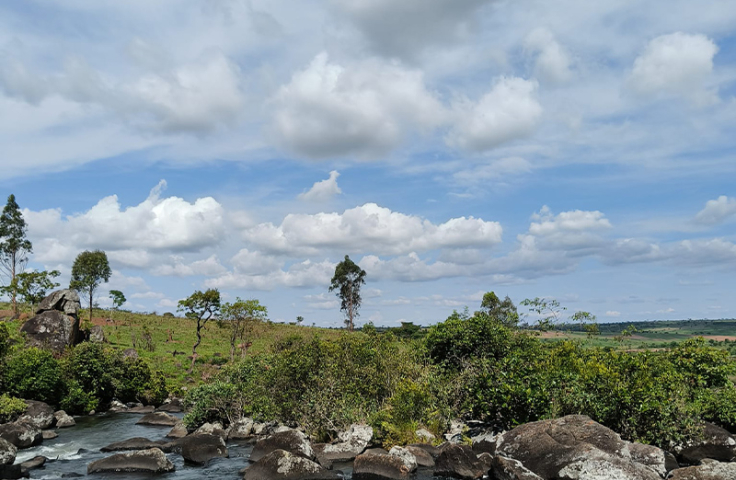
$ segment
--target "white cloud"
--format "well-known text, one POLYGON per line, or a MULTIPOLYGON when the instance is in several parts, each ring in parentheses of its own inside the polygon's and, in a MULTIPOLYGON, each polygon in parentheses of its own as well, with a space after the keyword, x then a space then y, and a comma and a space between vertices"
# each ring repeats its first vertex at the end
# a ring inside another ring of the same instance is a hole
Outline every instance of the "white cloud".
POLYGON ((315 182, 311 189, 308 191, 298 195, 298 199, 313 202, 322 202, 330 200, 333 196, 341 194, 342 192, 337 183, 337 179, 340 175, 338 171, 334 170, 329 173, 329 178, 321 181, 315 182))
POLYGON ((182 277, 199 275, 210 276, 217 276, 227 272, 226 268, 222 266, 217 256, 213 254, 206 259, 194 261, 189 264, 185 264, 183 256, 171 256, 169 264, 163 264, 153 268, 150 272, 154 275, 163 276, 175 276, 182 277))
POLYGON ((476 166, 469 169, 463 169, 453 174, 453 178, 458 184, 465 185, 475 185, 498 180, 506 176, 517 175, 528 173, 532 170, 532 166, 530 162, 520 157, 507 157, 485 164, 476 166))
POLYGON ((336 249, 392 255, 446 248, 490 247, 501 242, 502 228, 498 223, 470 217, 458 217, 437 225, 419 217, 391 211, 372 202, 340 213, 288 214, 279 227, 269 223, 244 231, 244 238, 265 251, 277 253, 314 254, 323 249, 336 249))
POLYGON ((281 268, 283 261, 271 256, 263 254, 257 251, 250 251, 247 249, 242 249, 231 259, 231 263, 237 273, 248 275, 262 275, 281 268))
POLYGON ((695 222, 704 225, 715 225, 722 222, 732 216, 736 214, 736 198, 721 195, 717 199, 707 201, 705 206, 701 211, 697 213, 694 219, 695 222))
POLYGON ((318 54, 307 68, 294 74, 289 84, 282 87, 274 100, 274 128, 277 138, 288 148, 301 155, 314 158, 335 157, 350 155, 373 158, 383 155, 400 145, 410 132, 434 127, 444 120, 444 109, 431 92, 426 89, 421 71, 405 69, 398 64, 375 60, 369 60, 346 67, 329 61, 328 54, 318 54))
POLYGON ((497 79, 490 92, 484 94, 476 104, 466 100, 456 106, 455 123, 447 138, 447 142, 452 146, 475 152, 486 151, 498 146, 503 143, 531 134, 542 116, 542 107, 534 97, 537 86, 536 82, 514 77, 502 77, 497 79))
POLYGON ((620 317, 621 313, 618 311, 612 311, 610 310, 605 312, 605 316, 608 317, 616 318, 620 317))
POLYGON ((571 68, 571 60, 569 54, 556 40, 553 34, 548 30, 544 28, 539 28, 532 31, 525 39, 524 44, 529 53, 535 56, 534 72, 536 77, 542 80, 552 83, 562 83, 570 80, 572 76, 571 68))
POLYGON ((251 275, 234 272, 229 272, 218 277, 207 279, 204 284, 209 288, 236 289, 244 288, 262 290, 270 290, 280 287, 311 287, 328 285, 334 273, 335 264, 326 260, 321 262, 313 262, 308 259, 302 262, 293 264, 285 270, 278 270, 259 275, 251 275))
POLYGON ((650 41, 642 54, 636 58, 629 80, 629 84, 633 90, 641 94, 658 94, 663 93, 681 95, 689 98, 697 103, 713 103, 717 98, 713 91, 708 90, 706 82, 713 71, 713 59, 719 48, 706 35, 677 32, 657 37, 650 41))

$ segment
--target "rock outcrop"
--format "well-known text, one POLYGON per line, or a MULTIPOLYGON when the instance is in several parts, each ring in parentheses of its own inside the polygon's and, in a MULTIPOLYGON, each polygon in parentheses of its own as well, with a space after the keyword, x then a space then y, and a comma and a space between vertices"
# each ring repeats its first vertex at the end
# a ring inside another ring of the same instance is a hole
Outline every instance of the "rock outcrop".
POLYGON ((60 353, 68 346, 73 345, 81 341, 79 326, 78 312, 81 306, 79 297, 74 290, 59 290, 53 292, 42 301, 36 311, 36 315, 25 322, 21 328, 21 332, 25 333, 28 344, 41 348, 47 348, 60 353))
POLYGON ((52 427, 56 421, 53 408, 47 404, 43 402, 31 400, 26 400, 27 408, 24 414, 19 417, 18 422, 22 422, 30 424, 42 430, 52 427))
POLYGON ((674 470, 668 480, 727 480, 736 479, 736 463, 724 463, 708 459, 704 459, 700 465, 674 470))
POLYGON ((133 472, 154 473, 158 474, 171 472, 175 470, 173 463, 167 459, 163 451, 157 448, 153 448, 146 450, 138 451, 127 453, 116 454, 106 458, 98 460, 89 464, 87 470, 88 474, 112 472, 133 472))
POLYGON ((677 449, 677 456, 681 463, 690 464, 698 464, 704 459, 710 459, 724 462, 728 462, 736 460, 736 438, 726 430, 711 423, 704 424, 703 438, 699 440, 677 449))
POLYGON ((244 470, 244 480, 337 480, 343 477, 336 472, 331 471, 308 459, 281 449, 277 449, 262 457, 251 466, 244 470))
POLYGON ((263 457, 276 450, 284 450, 293 454, 310 460, 314 460, 315 456, 314 452, 307 437, 301 431, 290 429, 288 430, 275 433, 257 442, 253 449, 250 457, 250 461, 255 462, 259 460, 263 457))
POLYGON ((314 452, 320 464, 328 468, 335 462, 343 462, 352 460, 366 449, 373 436, 373 431, 372 427, 365 425, 360 425, 354 424, 349 430, 338 435, 339 442, 330 444, 318 444, 314 446, 314 452))
POLYGON ((20 449, 28 448, 40 444, 43 440, 43 436, 41 430, 31 424, 20 422, 8 423, 0 425, 0 437, 6 440, 20 449))
POLYGON ((470 446, 451 443, 446 443, 441 447, 440 452, 435 461, 434 475, 440 477, 449 477, 467 480, 471 480, 480 478, 488 472, 488 466, 478 458, 470 446))
POLYGON ((174 416, 164 412, 153 412, 144 415, 141 419, 136 422, 136 424, 141 425, 166 426, 174 427, 181 420, 174 416))
POLYGON ((5 438, 0 438, 0 465, 12 465, 15 460, 17 452, 17 447, 10 442, 4 439, 5 438))

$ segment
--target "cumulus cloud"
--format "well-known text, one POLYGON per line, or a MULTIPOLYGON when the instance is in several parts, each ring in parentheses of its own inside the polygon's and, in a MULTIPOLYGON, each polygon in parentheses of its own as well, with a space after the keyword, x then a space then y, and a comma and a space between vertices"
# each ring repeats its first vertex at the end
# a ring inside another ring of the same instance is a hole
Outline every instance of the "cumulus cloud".
POLYGON ((557 41, 552 33, 548 29, 540 28, 531 32, 524 41, 524 45, 528 52, 535 57, 534 70, 535 76, 540 79, 552 83, 562 83, 570 80, 572 76, 571 67, 571 60, 569 54, 557 41))
POLYGON ((294 254, 315 254, 321 249, 338 249, 391 255, 445 248, 490 247, 501 242, 502 228, 499 223, 471 217, 453 218, 442 224, 434 224, 417 216, 403 214, 369 203, 340 213, 288 214, 278 227, 268 223, 244 231, 244 238, 265 251, 294 254))
POLYGON ((489 163, 480 165, 467 169, 461 170, 453 174, 453 178, 458 184, 465 185, 474 185, 500 179, 507 176, 523 174, 531 171, 532 167, 531 163, 520 157, 506 157, 489 163))
POLYGON ((452 146, 474 152, 487 151, 503 143, 531 134, 542 116, 543 109, 534 96, 537 86, 537 82, 514 77, 502 77, 497 79, 491 90, 480 98, 477 104, 466 100, 456 106, 454 125, 447 137, 447 142, 452 146))
POLYGON ((273 128, 279 141, 288 148, 301 155, 314 158, 335 157, 350 155, 372 158, 384 155, 399 145, 410 132, 434 127, 443 121, 445 113, 442 106, 432 93, 426 89, 421 71, 405 69, 398 64, 375 60, 369 60, 346 67, 330 61, 326 53, 318 54, 307 68, 294 74, 289 84, 281 87, 274 100, 275 111, 273 128))
POLYGON ((329 173, 329 178, 315 183, 310 190, 298 195, 298 199, 311 202, 323 202, 331 199, 333 196, 341 194, 342 192, 337 183, 337 179, 340 175, 338 171, 334 170, 329 173))
POLYGON ((156 266, 151 271, 152 275, 165 276, 173 276, 182 277, 199 275, 210 276, 215 276, 224 274, 227 270, 220 262, 217 256, 213 254, 206 259, 194 261, 187 264, 182 256, 170 256, 170 263, 156 266))
POLYGON ((707 88, 706 82, 713 69, 713 59, 718 50, 716 44, 705 35, 677 32, 653 38, 649 43, 641 55, 636 58, 629 79, 629 85, 637 93, 647 95, 666 93, 684 96, 698 103, 712 103, 717 99, 716 94, 707 88))
POLYGON ((215 278, 206 279, 205 284, 208 288, 236 289, 243 288, 262 290, 270 290, 280 287, 311 287, 327 285, 334 274, 335 264, 327 260, 316 262, 305 260, 305 261, 293 264, 286 269, 281 269, 258 275, 243 274, 238 272, 230 272, 215 278))
POLYGON ((709 226, 718 224, 729 218, 736 214, 736 198, 723 195, 714 200, 709 200, 701 211, 697 213, 694 219, 696 223, 709 226))

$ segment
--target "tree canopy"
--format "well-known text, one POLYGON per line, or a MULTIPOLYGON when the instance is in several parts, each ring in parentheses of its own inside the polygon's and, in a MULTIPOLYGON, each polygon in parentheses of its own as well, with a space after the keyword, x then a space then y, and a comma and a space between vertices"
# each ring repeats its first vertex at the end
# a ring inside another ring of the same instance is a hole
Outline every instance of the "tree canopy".
POLYGON ((365 284, 365 279, 366 273, 346 255, 343 260, 337 264, 329 289, 330 292, 335 291, 337 296, 341 299, 341 306, 340 310, 344 312, 346 318, 345 322, 349 330, 353 331, 355 318, 359 315, 359 309, 362 301, 360 293, 361 285, 365 284))
POLYGON ((216 289, 209 289, 204 292, 197 290, 187 298, 178 302, 178 311, 184 312, 186 317, 196 321, 196 340, 192 349, 192 361, 191 368, 193 369, 197 357, 196 350, 201 342, 201 330, 209 320, 215 317, 220 312, 221 304, 220 292, 216 289))
POLYGON ((13 286, 10 292, 14 313, 18 313, 16 298, 17 290, 16 275, 21 272, 28 260, 28 256, 32 251, 32 244, 26 237, 27 225, 13 194, 10 194, 0 217, 0 265, 8 280, 8 284, 13 286))
POLYGON ((105 252, 100 250, 93 251, 84 251, 77 256, 73 264, 71 277, 70 288, 87 295, 89 299, 89 319, 92 320, 93 297, 96 290, 102 281, 108 282, 112 272, 105 252))

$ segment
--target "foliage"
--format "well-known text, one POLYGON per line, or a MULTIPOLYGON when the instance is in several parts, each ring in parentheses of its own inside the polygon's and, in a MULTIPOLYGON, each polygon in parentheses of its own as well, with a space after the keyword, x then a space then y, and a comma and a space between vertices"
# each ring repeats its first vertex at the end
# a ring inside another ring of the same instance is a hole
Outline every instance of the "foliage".
POLYGON ((27 405, 25 401, 21 399, 7 395, 4 392, 0 397, 0 424, 14 421, 27 410, 27 405))
POLYGON ((30 305, 31 310, 46 297, 48 291, 61 285, 52 279, 59 276, 60 272, 56 270, 49 271, 35 271, 18 273, 8 286, 0 287, 0 291, 11 296, 14 292, 20 297, 22 302, 30 305))
POLYGON ((11 395, 22 398, 37 400, 52 404, 58 404, 64 390, 64 386, 61 374, 61 368, 58 362, 49 351, 33 347, 15 351, 6 361, 3 374, 3 386, 5 391, 11 395))
POLYGON ((566 307, 562 307, 557 299, 548 299, 536 297, 533 299, 526 299, 521 302, 521 305, 527 307, 530 313, 534 314, 537 318, 537 328, 542 331, 546 331, 554 329, 561 320, 563 311, 566 310, 566 307))
POLYGON ((230 328, 230 358, 232 362, 235 356, 236 344, 240 341, 241 356, 245 356, 250 342, 258 325, 262 324, 267 318, 267 308, 259 303, 258 299, 242 300, 238 297, 234 303, 226 303, 222 306, 220 320, 221 324, 229 324, 230 328))
POLYGON ((100 250, 93 251, 84 251, 77 256, 72 267, 70 288, 78 291, 78 292, 87 294, 89 299, 89 320, 92 321, 93 296, 101 281, 108 282, 112 273, 106 253, 100 250))
POLYGON ((99 401, 103 405, 108 403, 115 397, 115 370, 111 356, 107 354, 101 344, 85 342, 76 346, 66 360, 64 368, 66 376, 69 380, 78 384, 82 391, 99 401))
POLYGON ((192 360, 191 369, 193 369, 197 357, 196 350, 201 342, 201 331, 207 322, 219 313, 221 305, 220 292, 216 289, 209 289, 204 292, 197 290, 187 298, 179 301, 178 306, 178 311, 183 311, 186 317, 196 321, 196 340, 192 348, 192 360))
POLYGON ((71 414, 86 414, 97 409, 100 403, 98 398, 94 396, 94 394, 85 390, 78 382, 72 380, 67 383, 67 390, 60 404, 60 408, 71 414))
POLYGON ((507 295, 502 302, 497 295, 492 291, 484 294, 481 304, 481 311, 490 317, 504 325, 510 327, 514 327, 518 325, 519 317, 516 307, 507 295))
POLYGON ((10 194, 0 217, 0 266, 8 280, 8 284, 12 286, 10 293, 14 314, 18 313, 16 298, 18 286, 14 284, 17 274, 21 272, 28 260, 28 256, 32 251, 32 243, 26 238, 27 226, 13 194, 10 194))
POLYGON ((184 404, 189 410, 183 420, 186 426, 193 429, 207 422, 221 421, 225 426, 232 423, 242 414, 243 408, 242 400, 234 384, 217 380, 212 383, 202 385, 188 392, 184 404))
POLYGON ((0 322, 0 361, 6 356, 10 349, 11 343, 11 333, 6 322, 0 322))
POLYGON ((119 310, 122 306, 127 300, 122 291, 116 290, 109 290, 109 296, 112 301, 114 310, 119 310))
POLYGON ((345 323, 349 330, 352 331, 354 327, 354 322, 359 313, 361 302, 360 288, 365 282, 366 273, 346 255, 343 261, 339 262, 336 267, 334 275, 331 280, 331 284, 329 288, 330 292, 337 291, 336 295, 341 299, 341 309, 345 314, 346 318, 345 323))

